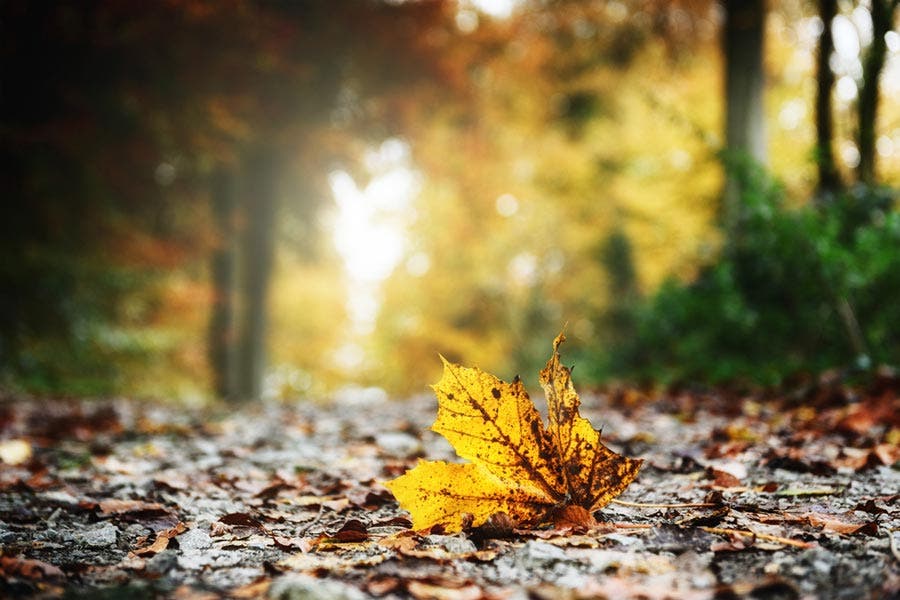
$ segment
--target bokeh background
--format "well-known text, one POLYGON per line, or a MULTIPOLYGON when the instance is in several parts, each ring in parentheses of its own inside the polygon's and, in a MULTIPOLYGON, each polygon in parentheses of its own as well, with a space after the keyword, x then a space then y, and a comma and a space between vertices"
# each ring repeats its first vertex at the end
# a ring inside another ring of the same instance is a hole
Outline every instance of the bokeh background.
POLYGON ((862 373, 900 363, 900 219, 894 205, 900 180, 900 40, 896 0, 821 1, 585 0, 270 0, 97 0, 42 2, 7 0, 0 5, 0 168, 4 206, 0 237, 0 384, 8 394, 103 396, 122 394, 197 402, 215 398, 331 398, 353 388, 398 395, 422 392, 439 375, 439 355, 533 384, 555 335, 565 326, 569 341, 564 352, 581 385, 611 382, 770 385, 835 369, 862 373))

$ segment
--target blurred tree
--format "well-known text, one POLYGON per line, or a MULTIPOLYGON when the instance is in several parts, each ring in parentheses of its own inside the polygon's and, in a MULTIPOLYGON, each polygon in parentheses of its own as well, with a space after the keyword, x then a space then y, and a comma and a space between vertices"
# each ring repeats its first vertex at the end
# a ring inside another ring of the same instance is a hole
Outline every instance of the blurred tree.
POLYGON ((837 14, 837 0, 818 0, 818 6, 822 29, 819 39, 816 61, 816 86, 815 109, 816 141, 815 158, 818 170, 817 195, 821 200, 829 199, 842 187, 833 151, 834 137, 832 92, 834 87, 835 76, 830 63, 834 47, 834 43, 831 29, 833 20, 837 14))
POLYGON ((144 98, 134 92, 137 79, 144 78, 165 84, 140 61, 133 62, 129 45, 143 34, 139 29, 120 27, 120 17, 131 9, 126 3, 113 8, 106 2, 33 3, 12 1, 2 3, 3 42, 0 55, 3 84, 0 94, 0 143, 4 195, 15 200, 17 209, 4 217, 0 357, 5 377, 34 390, 49 392, 107 393, 122 383, 123 366, 142 362, 149 374, 148 352, 162 355, 172 351, 177 332, 156 326, 169 279, 167 269, 190 259, 192 247, 205 238, 202 229, 189 234, 184 222, 196 215, 190 186, 176 177, 178 162, 165 152, 159 120, 142 115, 144 98))
POLYGON ((238 355, 236 397, 246 399, 258 399, 262 392, 262 385, 267 363, 268 301, 274 257, 276 233, 277 191, 281 176, 280 159, 271 147, 264 146, 252 150, 244 163, 247 173, 246 187, 243 191, 246 198, 246 228, 244 232, 243 282, 241 287, 243 304, 239 322, 240 339, 238 349, 238 355))
POLYGON ((214 393, 221 398, 233 398, 236 394, 237 359, 236 354, 236 324, 235 291, 237 272, 237 257, 233 240, 237 239, 237 205, 235 176, 234 171, 220 164, 211 172, 210 193, 211 212, 216 236, 211 255, 211 274, 212 296, 209 323, 209 336, 207 347, 213 380, 212 384, 214 393))
POLYGON ((876 183, 876 149, 875 145, 879 98, 880 80, 885 61, 887 48, 885 36, 892 28, 897 7, 900 1, 896 0, 872 0, 869 11, 872 23, 872 41, 866 52, 863 60, 862 81, 859 89, 858 108, 858 140, 859 160, 857 171, 859 180, 871 186, 876 183))
POLYGON ((740 175, 733 171, 749 160, 762 165, 767 161, 763 96, 765 84, 763 53, 765 22, 765 2, 761 0, 724 0, 725 17, 722 32, 723 53, 724 57, 726 182, 723 200, 722 217, 727 231, 734 235, 738 226, 742 193, 740 175))
POLYGON ((608 292, 611 297, 608 308, 603 315, 603 321, 599 329, 605 332, 605 336, 611 347, 615 348, 626 344, 636 332, 636 322, 634 316, 634 307, 642 299, 635 270, 633 252, 631 241, 621 227, 615 227, 601 246, 601 260, 609 275, 608 292))
MULTIPOLYGON (((258 34, 261 38, 258 63, 249 65, 254 96, 250 111, 240 102, 235 109, 252 133, 240 146, 238 169, 243 181, 241 215, 244 230, 236 337, 216 337, 237 342, 237 350, 223 350, 237 355, 237 377, 231 398, 258 399, 267 367, 269 292, 275 257, 276 223, 285 210, 282 187, 292 155, 301 157, 303 171, 319 181, 303 184, 302 189, 321 198, 326 174, 340 165, 351 170, 359 155, 357 139, 384 137, 405 126, 402 111, 383 113, 386 107, 398 108, 400 102, 410 103, 422 81, 449 91, 437 51, 441 46, 428 38, 445 24, 445 2, 403 3, 353 1, 336 6, 313 2, 259 3, 258 34)), ((307 197, 298 204, 308 207, 317 203, 307 197)))

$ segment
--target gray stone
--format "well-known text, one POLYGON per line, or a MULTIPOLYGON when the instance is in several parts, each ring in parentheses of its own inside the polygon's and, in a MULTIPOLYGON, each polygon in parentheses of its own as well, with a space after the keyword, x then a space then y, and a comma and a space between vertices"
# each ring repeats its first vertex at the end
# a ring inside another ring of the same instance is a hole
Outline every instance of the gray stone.
POLYGON ((212 545, 212 541, 210 536, 207 532, 200 529, 195 528, 187 531, 176 538, 181 549, 185 552, 191 552, 208 548, 212 545))
POLYGON ((465 554, 475 552, 477 549, 475 545, 471 540, 454 536, 438 535, 430 535, 425 538, 424 542, 426 546, 436 546, 442 548, 451 554, 465 554))
POLYGON ((207 567, 216 568, 227 568, 237 566, 245 562, 246 557, 241 551, 231 550, 205 549, 189 553, 185 553, 177 557, 177 563, 179 567, 185 570, 199 570, 207 567))
POLYGON ((325 580, 305 575, 290 574, 282 577, 274 581, 269 590, 269 598, 276 600, 364 600, 367 596, 358 589, 342 582, 325 580))
POLYGON ((517 563, 524 569, 528 571, 544 568, 553 563, 567 560, 566 554, 564 550, 554 545, 539 541, 532 540, 528 542, 520 549, 515 553, 517 563))
POLYGON ((216 570, 211 570, 203 574, 203 580, 207 583, 216 587, 223 588, 233 588, 249 584, 257 580, 265 575, 265 570, 261 567, 233 567, 216 570))
POLYGON ((115 545, 117 541, 118 529, 110 523, 102 523, 95 525, 86 527, 85 529, 74 534, 75 540, 81 544, 92 547, 106 547, 115 545))
POLYGON ((64 490, 52 490, 43 493, 39 496, 45 501, 50 504, 65 505, 77 506, 79 502, 79 498, 64 490))
POLYGON ((167 549, 158 553, 147 560, 146 567, 148 573, 161 575, 168 574, 175 570, 178 565, 178 560, 177 551, 173 549, 167 549))

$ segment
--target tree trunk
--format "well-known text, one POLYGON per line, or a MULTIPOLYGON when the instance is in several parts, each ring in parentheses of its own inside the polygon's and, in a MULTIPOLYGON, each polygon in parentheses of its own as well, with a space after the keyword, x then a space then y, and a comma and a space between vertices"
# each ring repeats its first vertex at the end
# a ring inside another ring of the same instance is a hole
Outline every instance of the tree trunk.
POLYGON ((236 179, 233 169, 219 165, 212 174, 210 184, 211 215, 214 221, 216 244, 211 257, 211 275, 213 295, 209 325, 208 352, 212 375, 214 392, 219 398, 230 399, 235 396, 236 374, 235 370, 237 337, 235 329, 236 261, 237 230, 236 225, 236 179))
POLYGON ((243 400, 255 400, 260 398, 266 365, 266 349, 268 318, 268 303, 270 283, 273 267, 276 234, 274 225, 277 206, 277 192, 279 175, 278 160, 274 150, 266 148, 256 148, 245 159, 244 221, 243 282, 241 287, 242 297, 242 307, 240 327, 241 338, 239 358, 237 394, 243 400))
POLYGON ((879 81, 886 57, 886 47, 885 34, 890 30, 894 11, 898 4, 897 0, 873 0, 870 12, 873 26, 873 37, 871 45, 865 55, 863 66, 863 79, 859 90, 858 111, 858 148, 860 157, 857 174, 859 180, 870 185, 875 183, 876 159, 875 137, 879 94, 879 81))
POLYGON ((763 0, 726 0, 724 4, 725 10, 725 22, 722 35, 722 43, 724 59, 726 127, 725 134, 726 183, 722 209, 722 218, 727 231, 735 232, 739 218, 742 189, 741 168, 749 162, 764 164, 766 160, 766 146, 763 105, 764 78, 763 54, 765 8, 763 0))
POLYGON ((823 26, 823 30, 819 40, 817 59, 817 72, 816 76, 817 88, 815 103, 816 149, 815 153, 818 170, 817 198, 827 199, 840 189, 841 185, 840 177, 836 167, 833 150, 833 139, 834 135, 832 109, 832 92, 836 77, 830 65, 830 58, 834 50, 834 46, 831 28, 832 22, 837 13, 837 0, 819 0, 819 13, 823 26))
POLYGON ((622 227, 617 225, 606 239, 601 249, 601 260, 608 278, 608 288, 611 293, 611 300, 604 317, 603 328, 609 333, 609 342, 615 346, 624 346, 637 333, 634 309, 640 299, 639 285, 634 260, 632 242, 622 227))

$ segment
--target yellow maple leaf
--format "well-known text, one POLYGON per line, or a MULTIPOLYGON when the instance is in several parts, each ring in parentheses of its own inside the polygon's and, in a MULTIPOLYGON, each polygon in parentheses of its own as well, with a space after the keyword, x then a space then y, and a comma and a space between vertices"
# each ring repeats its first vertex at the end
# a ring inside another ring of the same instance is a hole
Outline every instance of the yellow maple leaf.
POLYGON ((643 461, 620 456, 601 443, 600 434, 578 411, 580 401, 572 383, 570 370, 560 363, 558 347, 566 338, 561 334, 554 340, 552 356, 539 376, 548 401, 548 422, 546 426, 519 379, 508 383, 478 369, 459 366, 443 359, 444 371, 441 380, 433 386, 439 401, 438 414, 432 429, 448 439, 465 463, 420 460, 416 467, 386 484, 403 508, 411 513, 415 530, 442 524, 449 533, 469 525, 477 527, 496 514, 505 513, 519 526, 533 526, 552 521, 570 507, 580 507, 590 513, 606 505, 635 479, 643 461))

